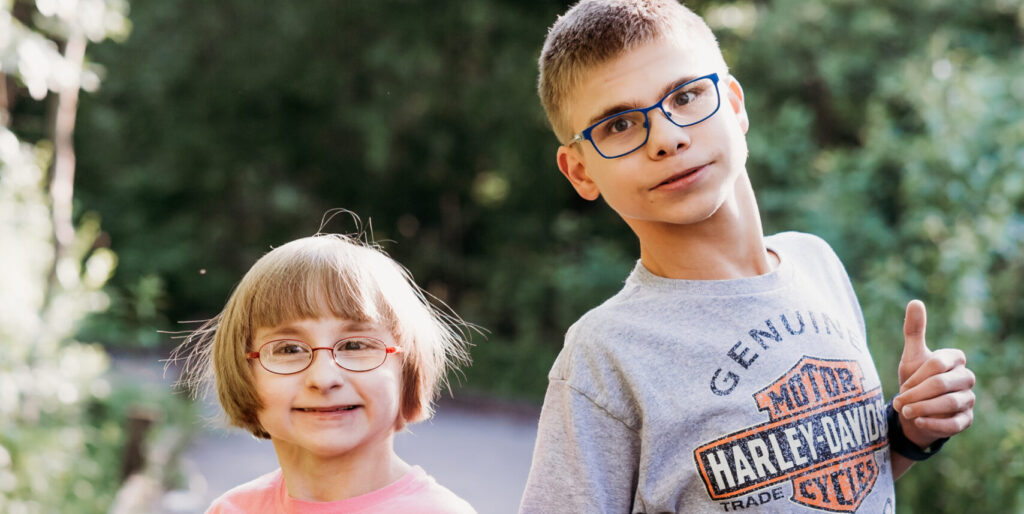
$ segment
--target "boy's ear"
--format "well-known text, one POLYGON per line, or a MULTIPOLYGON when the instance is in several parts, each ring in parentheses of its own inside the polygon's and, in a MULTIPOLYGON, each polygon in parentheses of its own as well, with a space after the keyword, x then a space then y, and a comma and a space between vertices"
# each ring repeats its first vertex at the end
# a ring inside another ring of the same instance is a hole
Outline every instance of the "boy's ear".
POLYGON ((736 115, 743 133, 746 134, 749 128, 749 119, 746 112, 743 89, 738 80, 730 75, 727 79, 727 96, 731 107, 736 115))
POLYGON ((576 145, 561 145, 558 150, 556 157, 557 163, 560 171, 570 182, 579 195, 586 200, 594 201, 600 196, 600 192, 597 186, 589 176, 586 169, 582 154, 576 145))

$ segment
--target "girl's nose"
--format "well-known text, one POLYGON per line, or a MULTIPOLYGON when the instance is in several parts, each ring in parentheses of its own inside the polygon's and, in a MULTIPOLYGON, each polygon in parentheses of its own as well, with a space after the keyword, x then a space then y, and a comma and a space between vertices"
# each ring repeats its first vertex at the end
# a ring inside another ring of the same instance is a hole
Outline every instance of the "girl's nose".
POLYGON ((323 390, 327 390, 343 386, 345 381, 345 370, 339 366, 334 360, 333 352, 326 350, 319 351, 314 351, 313 360, 309 367, 304 372, 307 385, 312 388, 323 390))

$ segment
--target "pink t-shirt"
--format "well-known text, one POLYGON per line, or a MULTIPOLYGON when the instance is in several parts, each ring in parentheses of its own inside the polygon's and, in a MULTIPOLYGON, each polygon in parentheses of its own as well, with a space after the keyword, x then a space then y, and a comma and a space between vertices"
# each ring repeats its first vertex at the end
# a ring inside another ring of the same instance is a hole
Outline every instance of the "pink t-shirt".
POLYGON ((446 488, 440 485, 419 466, 414 466, 411 470, 394 483, 370 493, 334 502, 315 502, 298 500, 289 497, 284 483, 282 471, 278 469, 228 491, 213 502, 206 514, 229 514, 240 513, 251 514, 272 513, 299 514, 356 513, 373 513, 476 514, 475 510, 465 501, 446 488))

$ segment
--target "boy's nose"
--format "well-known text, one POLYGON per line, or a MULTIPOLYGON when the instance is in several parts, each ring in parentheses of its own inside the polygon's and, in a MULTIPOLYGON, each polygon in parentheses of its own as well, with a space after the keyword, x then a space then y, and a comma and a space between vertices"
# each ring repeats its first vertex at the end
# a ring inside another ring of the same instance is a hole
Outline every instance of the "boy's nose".
POLYGON ((654 109, 648 115, 649 131, 646 149, 651 159, 660 159, 674 154, 688 147, 690 143, 688 128, 680 127, 671 122, 660 109, 654 109))

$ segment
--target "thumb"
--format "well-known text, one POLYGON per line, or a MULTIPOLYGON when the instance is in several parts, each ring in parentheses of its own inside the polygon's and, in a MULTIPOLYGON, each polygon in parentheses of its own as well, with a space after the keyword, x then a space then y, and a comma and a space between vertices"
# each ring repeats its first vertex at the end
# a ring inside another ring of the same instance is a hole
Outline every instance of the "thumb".
POLYGON ((904 334, 905 342, 899 366, 899 372, 901 385, 927 359, 930 353, 927 347, 925 337, 927 318, 925 304, 919 300, 915 299, 908 303, 904 325, 904 334))

